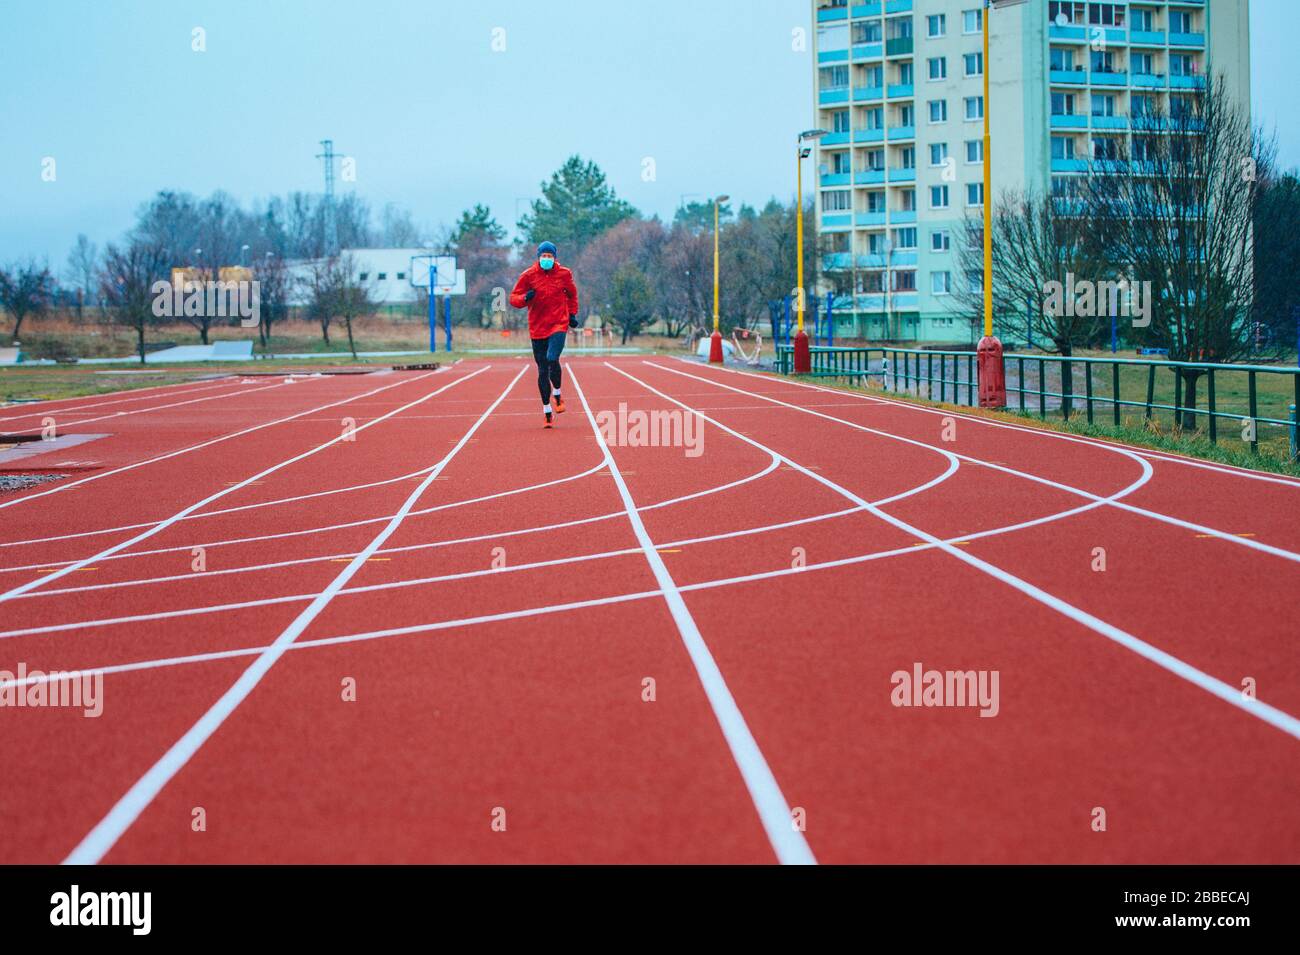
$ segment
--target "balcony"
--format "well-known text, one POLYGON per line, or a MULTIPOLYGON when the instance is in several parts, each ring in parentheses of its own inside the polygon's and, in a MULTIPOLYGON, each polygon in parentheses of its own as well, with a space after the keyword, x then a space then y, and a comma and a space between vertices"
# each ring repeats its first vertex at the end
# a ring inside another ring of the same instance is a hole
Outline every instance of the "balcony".
POLYGON ((885 13, 888 15, 900 13, 909 12, 913 10, 913 0, 886 0, 885 7, 885 13))
POLYGON ((875 59, 879 59, 883 57, 883 44, 878 42, 852 46, 852 58, 854 62, 875 59))
POLYGON ((882 0, 872 0, 872 2, 864 2, 854 3, 851 7, 851 18, 877 17, 880 16, 882 8, 882 0))
POLYGON ((892 302, 894 310, 915 309, 918 307, 918 292, 914 291, 903 291, 894 293, 892 302))
POLYGON ((885 90, 881 87, 853 87, 853 102, 874 101, 883 99, 885 90))
POLYGON ((817 9, 817 21, 820 23, 848 19, 849 9, 845 6, 828 6, 817 9))
POLYGON ((884 132, 883 128, 875 128, 871 129, 862 129, 854 130, 853 135, 853 139, 855 143, 876 143, 884 141, 884 132))
POLYGON ((885 183, 886 179, 886 175, 884 170, 860 170, 854 174, 854 185, 880 185, 885 183))
POLYGON ((875 226, 884 226, 886 222, 886 212, 860 212, 856 213, 854 219, 855 225, 868 227, 875 226))
POLYGON ((888 86, 888 96, 890 99, 899 98, 912 98, 914 95, 914 86, 911 84, 894 84, 888 86))
POLYGON ((830 173, 821 175, 819 180, 822 187, 827 187, 846 186, 851 185, 852 173, 830 173))
POLYGON ((1091 118, 1091 124, 1093 129, 1106 129, 1123 130, 1128 128, 1128 118, 1124 116, 1116 116, 1094 115, 1091 118))
POLYGON ((1131 85, 1136 88, 1164 88, 1166 84, 1165 74, 1144 74, 1134 73, 1131 77, 1131 85))
POLYGON ((1070 158, 1053 158, 1051 161, 1051 172, 1086 172, 1088 168, 1088 163, 1086 159, 1070 158))
POLYGON ((852 227, 852 215, 848 213, 833 213, 831 214, 823 214, 821 220, 821 228, 824 230, 847 229, 852 227))
POLYGON ((820 143, 822 146, 847 145, 850 141, 850 133, 846 131, 830 133, 821 138, 820 143))
POLYGON ((1054 84, 1084 84, 1086 81, 1086 72, 1082 69, 1077 69, 1073 70, 1050 70, 1050 81, 1054 84))
POLYGON ((912 55, 914 47, 914 42, 912 37, 905 37, 903 38, 890 39, 886 43, 886 56, 897 56, 912 55))
POLYGON ((841 88, 829 89, 820 91, 818 99, 819 105, 827 105, 844 104, 849 102, 849 90, 846 86, 841 88))
POLYGON ((915 139, 915 126, 898 126, 890 128, 888 137, 891 142, 904 140, 915 139))
POLYGON ((912 183, 916 181, 916 172, 915 168, 891 168, 889 174, 889 181, 891 184, 896 183, 912 183))
POLYGON ((891 213, 890 220, 892 225, 907 224, 915 224, 917 220, 917 214, 915 210, 899 210, 891 213))
POLYGON ((910 251, 895 251, 892 256, 891 263, 891 267, 916 267, 918 260, 918 252, 914 250, 910 251))
POLYGON ((1129 41, 1131 45, 1136 45, 1165 46, 1165 32, 1162 30, 1150 31, 1130 30, 1129 37, 1129 41))
POLYGON ((852 257, 850 253, 828 253, 824 259, 824 268, 828 270, 850 269, 852 266, 852 257))
POLYGON ((1079 26, 1060 26, 1052 23, 1049 27, 1049 39, 1083 43, 1088 41, 1087 27, 1079 26))
POLYGON ((1205 33, 1177 33, 1171 32, 1169 36, 1169 46, 1204 48, 1205 44, 1205 33))
POLYGON ((1205 87, 1205 80, 1204 75, 1171 75, 1169 78, 1169 84, 1171 88, 1192 89, 1205 87))
POLYGON ((1087 116, 1079 114, 1053 114, 1050 118, 1050 128, 1079 129, 1086 129, 1088 124, 1087 116))
POLYGON ((1093 71, 1091 74, 1091 81, 1094 86, 1100 86, 1123 87, 1128 85, 1128 72, 1107 72, 1093 71))
POLYGON ((861 269, 880 269, 885 267, 885 255, 881 253, 870 253, 857 256, 857 267, 861 269))
POLYGON ((818 51, 818 63, 848 62, 850 52, 846 49, 842 50, 818 51))

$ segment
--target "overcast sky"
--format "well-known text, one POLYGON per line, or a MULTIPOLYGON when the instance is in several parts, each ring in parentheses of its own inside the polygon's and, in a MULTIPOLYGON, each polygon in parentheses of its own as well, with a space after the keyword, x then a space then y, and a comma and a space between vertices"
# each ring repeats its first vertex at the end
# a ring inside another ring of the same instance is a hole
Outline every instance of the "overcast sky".
MULTIPOLYGON (((356 180, 338 187, 357 191, 377 212, 389 201, 408 207, 422 226, 450 222, 466 206, 481 200, 510 228, 544 179, 572 152, 600 163, 618 193, 643 211, 669 217, 680 202, 723 192, 751 205, 794 195, 792 135, 811 124, 811 54, 792 51, 792 30, 811 26, 807 0, 534 0, 315 2, 304 0, 190 2, 131 0, 5 0, 0 27, 0 263, 35 254, 62 271, 69 245, 82 230, 101 245, 129 228, 138 205, 164 187, 205 195, 221 187, 242 201, 323 187, 318 141, 330 136, 338 153, 355 158, 356 180), (54 157, 54 181, 42 181, 45 157, 54 157), (193 51, 195 27, 203 29, 206 52, 193 51)), ((1300 97, 1296 96, 1294 38, 1300 19, 1299 0, 1251 0, 1255 118, 1280 132, 1284 164, 1300 166, 1300 97)))

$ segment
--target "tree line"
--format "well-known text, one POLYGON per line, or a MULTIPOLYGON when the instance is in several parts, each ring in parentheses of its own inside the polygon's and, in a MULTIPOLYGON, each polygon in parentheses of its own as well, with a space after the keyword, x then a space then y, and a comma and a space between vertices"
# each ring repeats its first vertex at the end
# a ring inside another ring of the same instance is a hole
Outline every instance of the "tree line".
MULTIPOLYGON (((260 284, 260 340, 265 348, 276 323, 290 314, 290 301, 303 300, 299 314, 319 324, 326 344, 332 327, 343 325, 353 344, 353 325, 381 306, 344 249, 422 247, 454 255, 467 273, 467 292, 455 311, 457 322, 518 329, 525 314, 508 308, 504 298, 542 240, 553 241, 578 278, 584 314, 620 331, 624 340, 653 328, 673 337, 712 328, 713 204, 684 203, 669 221, 643 214, 616 194, 597 164, 572 155, 540 185, 540 194, 516 223, 519 239, 512 243, 489 207, 476 202, 449 227, 420 228, 407 210, 391 202, 377 213, 355 193, 338 197, 330 208, 323 196, 299 192, 243 206, 222 190, 204 198, 165 189, 141 206, 127 234, 101 248, 79 234, 60 276, 34 259, 0 268, 0 302, 12 320, 12 337, 55 307, 70 310, 78 320, 111 320, 132 329, 143 358, 147 332, 158 320, 152 315, 150 287, 180 266, 195 280, 215 279, 223 267, 244 266, 260 284), (291 271, 290 262, 308 263, 291 271)), ((773 199, 760 208, 720 206, 721 319, 724 329, 756 323, 767 315, 767 301, 789 294, 796 282, 794 205, 773 199)), ((815 215, 805 208, 805 271, 811 276, 816 262, 815 215)), ((218 317, 203 314, 176 316, 191 325, 203 344, 218 317)))

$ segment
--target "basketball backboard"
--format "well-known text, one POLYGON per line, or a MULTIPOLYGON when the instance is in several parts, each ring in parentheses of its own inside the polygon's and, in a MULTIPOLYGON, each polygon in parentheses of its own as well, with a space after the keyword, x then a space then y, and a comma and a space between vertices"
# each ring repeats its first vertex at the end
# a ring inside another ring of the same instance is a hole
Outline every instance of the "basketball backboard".
MULTIPOLYGON (((434 271, 432 284, 439 287, 455 286, 458 273, 455 256, 447 255, 436 255, 431 253, 411 256, 409 279, 411 285, 415 287, 428 288, 431 284, 431 267, 434 271)), ((457 294, 438 291, 437 294, 457 294)))

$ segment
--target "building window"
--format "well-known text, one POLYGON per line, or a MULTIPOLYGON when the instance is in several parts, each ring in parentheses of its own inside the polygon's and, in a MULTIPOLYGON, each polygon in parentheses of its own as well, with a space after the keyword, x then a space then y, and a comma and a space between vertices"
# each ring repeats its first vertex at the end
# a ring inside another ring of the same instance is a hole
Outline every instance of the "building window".
POLYGON ((1194 76, 1198 74, 1195 58, 1189 54, 1180 54, 1170 53, 1170 74, 1173 76, 1194 76))
POLYGON ((838 133, 849 132, 850 128, 849 110, 837 110, 832 115, 832 127, 834 132, 838 133))
POLYGON ((977 8, 963 11, 963 34, 971 34, 981 32, 983 27, 982 9, 977 8))
POLYGON ((398 281, 402 281, 406 280, 406 273, 402 272, 396 273, 396 278, 398 281))
POLYGON ((848 211, 851 207, 851 193, 847 190, 822 191, 822 206, 823 212, 840 211, 848 211))
POLYGON ((1093 93, 1091 97, 1091 112, 1094 117, 1113 117, 1115 114, 1115 109, 1116 97, 1111 94, 1101 94, 1093 93))
POLYGON ((872 20, 868 21, 861 21, 853 23, 853 44, 858 45, 869 43, 879 43, 882 39, 882 29, 879 20, 872 20))
POLYGON ((874 107, 867 110, 864 115, 865 121, 865 128, 870 130, 883 129, 883 109, 880 107, 874 107))
POLYGON ((846 151, 838 151, 831 154, 831 168, 833 174, 845 174, 851 172, 850 159, 850 154, 846 151))
POLYGON ((917 230, 913 227, 894 229, 894 247, 898 250, 915 250, 917 246, 917 230))
POLYGON ((1169 10, 1170 33, 1189 33, 1193 32, 1192 14, 1187 11, 1169 10))
POLYGON ((983 100, 983 96, 965 97, 965 117, 969 121, 982 119, 984 115, 983 100))
POLYGON ((1153 32, 1154 28, 1154 18, 1152 10, 1135 7, 1131 9, 1130 14, 1132 19, 1131 30, 1141 32, 1153 32))
POLYGON ((904 127, 913 127, 915 124, 915 107, 911 104, 900 107, 899 112, 899 126, 904 127))
POLYGON ((871 171, 883 171, 885 167, 884 154, 883 149, 876 149, 867 152, 867 169, 871 171))
POLYGON ((823 90, 830 90, 847 88, 849 84, 849 71, 846 65, 831 66, 819 69, 819 87, 823 90))
POLYGON ((1073 49, 1054 47, 1050 51, 1050 69, 1054 71, 1069 72, 1075 72, 1076 69, 1073 49))
POLYGON ((369 273, 365 272, 361 272, 359 275, 359 281, 363 282, 368 281, 369 273))
POLYGON ((946 143, 930 143, 930 166, 941 166, 946 162, 948 154, 948 148, 946 143))
POLYGON ((916 197, 914 188, 902 189, 899 195, 900 199, 900 211, 911 212, 916 210, 916 197))
POLYGON ((819 26, 817 32, 817 50, 822 51, 839 51, 848 49, 850 33, 846 24, 840 23, 819 26))
POLYGON ((1088 7, 1089 23, 1093 25, 1121 27, 1125 25, 1125 9, 1128 3, 1105 3, 1091 2, 1088 7))
POLYGON ((941 80, 946 79, 947 75, 946 68, 946 57, 936 57, 928 59, 928 74, 931 81, 941 80))
POLYGON ((1154 75, 1154 59, 1153 54, 1132 52, 1130 56, 1131 69, 1134 74, 1143 75, 1154 75))
POLYGON ((950 251, 951 245, 951 233, 946 230, 937 230, 932 233, 932 251, 939 252, 946 252, 950 251))
POLYGON ((983 144, 981 140, 969 140, 965 142, 967 163, 982 163, 983 159, 983 144))
POLYGON ((898 81, 900 85, 909 86, 914 83, 914 71, 912 63, 910 61, 898 64, 898 81))
POLYGON ((1050 0, 1048 13, 1049 19, 1052 23, 1064 26, 1084 22, 1085 10, 1085 4, 1076 0, 1050 0))
POLYGON ((945 295, 950 294, 951 288, 951 273, 947 271, 931 272, 931 292, 936 295, 945 295))
POLYGON ((930 38, 937 38, 945 36, 946 32, 946 14, 935 14, 927 16, 927 36, 930 38))
POLYGON ((1112 73, 1116 72, 1114 53, 1111 51, 1094 50, 1090 56, 1090 67, 1093 73, 1112 73))
POLYGON ((1070 137, 1058 137, 1054 136, 1051 140, 1051 158, 1059 160, 1071 160, 1075 158, 1075 140, 1070 137))
POLYGON ((979 52, 965 54, 963 58, 964 66, 964 75, 967 77, 974 77, 982 75, 983 71, 983 54, 979 52))
POLYGON ((886 209, 886 200, 884 191, 873 191, 867 193, 867 213, 884 213, 886 209))
POLYGON ((929 101, 929 123, 937 123, 946 122, 947 118, 946 100, 929 101))
POLYGON ((916 291, 916 275, 915 271, 898 271, 893 273, 895 280, 895 291, 906 292, 912 292, 916 291))
POLYGON ((1076 115, 1075 108, 1075 94, 1071 93, 1052 92, 1051 95, 1051 114, 1055 116, 1071 116, 1076 115))
POLYGON ((384 272, 379 272, 377 275, 377 279, 380 281, 385 281, 387 278, 387 274, 384 272))
POLYGON ((898 169, 909 170, 915 169, 915 147, 907 146, 900 149, 898 155, 899 161, 898 169))
POLYGON ((930 187, 930 207, 933 209, 946 209, 949 205, 949 187, 945 185, 930 187))
POLYGON ((983 206, 983 183, 968 183, 966 187, 967 196, 966 201, 967 206, 983 206))

